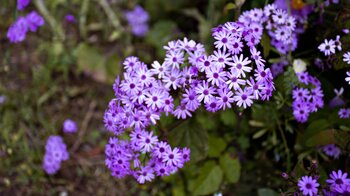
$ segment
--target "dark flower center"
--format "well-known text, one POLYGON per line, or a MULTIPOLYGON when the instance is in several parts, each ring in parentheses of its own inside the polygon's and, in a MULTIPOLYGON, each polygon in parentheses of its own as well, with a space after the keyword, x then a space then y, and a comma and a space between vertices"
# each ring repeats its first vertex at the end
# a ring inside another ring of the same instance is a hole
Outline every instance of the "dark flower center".
POLYGON ((145 141, 146 143, 150 143, 150 139, 147 138, 145 141))
POLYGON ((159 152, 161 152, 161 153, 165 152, 165 150, 162 146, 160 149, 159 147, 159 152))
POLYGON ((225 37, 221 40, 224 44, 227 43, 228 39, 227 41, 227 37, 226 39, 225 37))
POLYGON ((224 59, 223 58, 219 58, 218 61, 222 63, 223 61, 224 63, 224 59))
POLYGON ((242 94, 244 95, 241 95, 242 100, 246 100, 248 98, 246 94, 242 94))
POLYGON ((153 96, 152 99, 154 102, 158 100, 159 99, 155 96, 153 96))
POLYGON ((174 155, 172 154, 170 154, 169 157, 169 159, 174 159, 174 155))
POLYGON ((210 62, 209 61, 205 61, 204 64, 204 66, 208 67, 210 64, 210 62))
POLYGON ((313 186, 309 183, 308 183, 304 186, 308 189, 311 189, 312 187, 313 186))
POLYGON ((212 108, 216 108, 216 106, 217 106, 215 102, 211 102, 213 103, 210 103, 210 107, 212 108))
POLYGON ((217 79, 219 76, 219 74, 217 73, 215 73, 214 72, 213 77, 217 79))
POLYGON ((224 96, 222 100, 224 101, 222 102, 227 102, 228 100, 229 99, 225 96, 225 98, 224 96))
POLYGON ((176 79, 175 77, 171 76, 170 79, 170 81, 174 82, 176 79))
POLYGON ((141 77, 142 80, 145 80, 146 78, 145 74, 144 76, 143 74, 141 77))
POLYGON ((238 63, 236 67, 238 68, 236 69, 241 69, 242 67, 243 66, 239 63, 239 65, 238 63))
POLYGON ((170 104, 170 100, 165 100, 165 104, 168 105, 170 104))
POLYGON ((343 183, 342 179, 339 178, 335 180, 335 183, 339 185, 342 184, 343 184, 343 183))
POLYGON ((203 91, 204 96, 205 95, 208 95, 209 93, 209 91, 207 89, 203 91))
POLYGON ((136 85, 133 83, 132 83, 128 86, 132 89, 135 88, 136 85))
POLYGON ((177 58, 175 57, 173 57, 172 60, 173 62, 177 62, 177 58))

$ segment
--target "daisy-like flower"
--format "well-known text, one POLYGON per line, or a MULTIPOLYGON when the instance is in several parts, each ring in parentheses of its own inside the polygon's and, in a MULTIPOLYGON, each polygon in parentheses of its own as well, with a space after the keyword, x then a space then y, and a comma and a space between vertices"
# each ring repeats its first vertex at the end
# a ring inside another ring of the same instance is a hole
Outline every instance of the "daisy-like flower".
POLYGON ((254 59, 255 63, 260 66, 264 66, 265 60, 263 59, 262 58, 260 54, 261 52, 256 49, 255 47, 251 47, 250 50, 252 59, 254 59))
POLYGON ((210 99, 205 105, 207 111, 214 112, 218 111, 220 109, 219 106, 218 102, 216 97, 214 97, 210 99))
POLYGON ((292 95, 294 100, 297 101, 305 101, 309 99, 310 97, 309 93, 310 95, 310 93, 308 89, 301 88, 297 88, 295 89, 294 89, 292 93, 294 95, 292 95))
POLYGON ((195 93, 196 92, 198 96, 197 98, 200 103, 203 99, 204 103, 205 103, 209 102, 209 99, 211 99, 215 93, 215 89, 211 86, 209 86, 207 82, 203 81, 203 83, 198 85, 195 89, 195 93))
POLYGON ((334 171, 329 175, 330 177, 330 179, 327 179, 326 182, 330 184, 331 187, 338 187, 344 185, 349 186, 350 184, 350 179, 346 177, 349 175, 345 172, 344 173, 340 170, 337 171, 339 172, 334 171))
POLYGON ((350 71, 348 71, 347 73, 346 71, 347 77, 346 76, 345 81, 347 81, 350 85, 350 71))
POLYGON ((329 42, 326 38, 324 41, 324 43, 323 43, 317 48, 327 56, 332 55, 330 54, 335 54, 335 50, 336 46, 334 40, 330 39, 329 42))
POLYGON ((142 69, 138 69, 136 72, 136 78, 138 79, 142 86, 149 86, 154 80, 154 78, 152 76, 152 72, 146 68, 142 69))
POLYGON ((152 153, 155 157, 160 158, 170 149, 170 145, 168 143, 161 141, 159 142, 158 142, 156 146, 153 148, 152 153))
POLYGON ((340 41, 340 36, 338 35, 337 34, 336 39, 334 42, 336 48, 340 51, 342 50, 341 44, 342 45, 340 41))
POLYGON ((162 159, 163 157, 163 163, 164 161, 166 165, 171 166, 176 166, 182 163, 183 165, 182 155, 179 149, 177 148, 172 149, 174 150, 168 149, 168 151, 163 155, 162 159))
POLYGON ((186 89, 186 93, 182 96, 184 97, 181 102, 182 104, 186 104, 187 109, 191 110, 192 111, 196 110, 200 105, 199 101, 198 101, 196 92, 195 91, 191 89, 191 90, 186 89))
POLYGON ((231 69, 231 72, 227 72, 227 76, 228 80, 226 81, 226 85, 227 84, 229 89, 232 89, 237 90, 241 88, 240 85, 244 85, 246 84, 246 80, 242 79, 240 79, 239 74, 239 72, 235 69, 231 69))
POLYGON ((140 142, 139 144, 141 148, 141 150, 143 153, 148 152, 150 152, 156 144, 158 141, 158 140, 157 136, 153 136, 153 132, 151 131, 147 133, 140 136, 140 142))
POLYGON ((240 38, 233 38, 231 42, 231 45, 229 47, 229 51, 233 54, 238 54, 242 52, 243 47, 243 43, 242 43, 240 38))
POLYGON ((168 90, 171 86, 175 91, 180 85, 181 79, 180 73, 180 70, 178 69, 173 69, 164 76, 162 81, 165 83, 165 86, 168 90))
POLYGON ((136 68, 137 66, 140 62, 138 58, 139 57, 131 56, 129 57, 127 57, 123 63, 124 67, 124 69, 126 69, 128 71, 135 70, 135 66, 136 68))
POLYGON ((343 57, 343 61, 347 63, 348 64, 350 64, 350 52, 345 52, 347 53, 344 53, 343 57))
POLYGON ((242 53, 239 57, 236 55, 233 56, 233 69, 236 69, 238 73, 238 77, 240 77, 242 75, 244 77, 246 77, 245 72, 250 72, 252 69, 253 68, 245 65, 247 65, 251 63, 251 62, 248 58, 244 58, 242 53))
POLYGON ((213 62, 216 66, 220 68, 224 68, 227 65, 232 65, 232 58, 231 58, 229 53, 222 52, 221 50, 217 50, 219 51, 214 51, 214 55, 212 55, 213 62))
POLYGON ((226 107, 228 108, 231 108, 231 103, 235 102, 234 101, 233 96, 233 92, 228 89, 225 87, 223 88, 218 90, 218 93, 219 97, 217 99, 218 106, 221 110, 222 107, 225 111, 226 107))
POLYGON ((341 186, 335 187, 334 190, 341 195, 346 196, 346 195, 350 195, 350 186, 348 185, 343 185, 341 186))
POLYGON ((138 175, 137 180, 140 184, 146 183, 144 182, 146 181, 152 181, 155 176, 154 177, 153 169, 149 167, 142 167, 140 171, 137 172, 138 175))
POLYGON ((177 41, 172 41, 168 42, 168 45, 163 47, 166 51, 167 49, 167 52, 174 51, 178 49, 179 47, 179 42, 177 41))
POLYGON ((188 118, 186 117, 190 117, 192 116, 190 112, 187 108, 185 104, 180 104, 177 108, 173 113, 176 118, 181 119, 179 118, 184 119, 188 118))
POLYGON ((308 195, 310 196, 317 195, 319 183, 314 179, 311 178, 313 177, 307 176, 303 176, 298 182, 299 190, 302 191, 303 195, 308 195))
POLYGON ((252 92, 247 91, 246 89, 242 90, 243 89, 238 89, 237 93, 236 91, 234 98, 233 96, 234 101, 236 101, 237 106, 241 107, 243 106, 244 108, 249 107, 251 106, 253 102, 252 99, 254 99, 254 98, 251 93, 252 92))
POLYGON ((350 118, 350 109, 345 108, 341 108, 338 113, 338 115, 339 117, 344 119, 349 118, 350 118))
POLYGON ((163 91, 157 90, 153 90, 146 94, 145 103, 148 105, 146 106, 152 108, 150 109, 154 109, 158 108, 158 109, 163 107, 164 101, 167 96, 163 91))
POLYGON ((340 148, 339 148, 334 144, 330 144, 323 146, 322 149, 324 153, 327 153, 325 154, 331 157, 335 157, 333 158, 338 159, 340 155, 341 151, 340 148))
POLYGON ((209 82, 211 82, 212 85, 220 86, 220 84, 225 82, 226 78, 226 72, 216 66, 213 66, 208 69, 206 73, 208 83, 209 82))
POLYGON ((226 51, 227 48, 230 47, 232 41, 232 37, 231 34, 230 34, 225 31, 222 31, 220 32, 216 34, 215 33, 214 39, 218 40, 214 42, 215 47, 219 49, 223 48, 223 51, 226 51))
POLYGON ((198 67, 201 72, 205 72, 206 71, 211 67, 212 63, 212 56, 208 56, 204 55, 201 59, 199 63, 198 62, 198 67))
POLYGON ((276 9, 272 17, 273 21, 277 23, 278 24, 284 24, 288 15, 285 11, 281 9, 277 9, 277 11, 276 9))
POLYGON ((291 33, 290 30, 289 30, 284 27, 279 27, 281 28, 277 28, 275 32, 275 38, 278 40, 286 42, 285 40, 289 40, 290 38, 291 33))
POLYGON ((164 63, 162 64, 161 65, 158 61, 154 61, 151 66, 154 68, 152 70, 151 68, 151 73, 158 76, 159 79, 162 79, 164 76, 166 72, 167 74, 168 69, 165 65, 164 67, 164 63))
POLYGON ((180 68, 180 64, 183 64, 184 60, 184 53, 181 51, 170 51, 170 52, 166 54, 166 57, 164 63, 167 66, 172 66, 172 68, 176 68, 178 69, 180 68))

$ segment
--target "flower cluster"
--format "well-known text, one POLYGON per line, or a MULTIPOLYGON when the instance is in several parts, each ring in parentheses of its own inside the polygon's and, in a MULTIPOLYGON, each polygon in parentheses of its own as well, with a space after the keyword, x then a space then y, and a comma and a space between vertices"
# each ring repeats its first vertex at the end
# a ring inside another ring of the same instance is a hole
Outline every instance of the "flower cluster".
MULTIPOLYGON (((349 195, 350 193, 350 180, 347 173, 340 170, 336 171, 332 171, 329 175, 330 178, 326 180, 327 183, 322 190, 323 194, 326 195, 349 195)), ((315 177, 307 176, 303 176, 298 182, 298 186, 303 195, 310 195, 310 196, 319 194, 318 193, 318 188, 320 185, 315 177)))
POLYGON ((63 124, 63 132, 68 133, 73 133, 77 132, 78 128, 76 123, 72 120, 70 119, 66 119, 63 124))
POLYGON ((27 31, 36 32, 38 28, 39 27, 43 25, 44 25, 44 20, 37 12, 33 11, 24 17, 22 16, 17 19, 9 28, 7 33, 7 37, 11 42, 16 43, 23 41, 26 37, 27 31))
MULTIPOLYGON (((318 165, 316 161, 312 161, 312 163, 308 170, 308 174, 301 177, 297 179, 293 176, 295 175, 290 176, 283 172, 282 177, 287 181, 288 181, 290 186, 297 186, 298 190, 294 192, 294 195, 307 195, 311 196, 316 195, 346 195, 350 194, 350 180, 348 177, 348 173, 344 172, 340 170, 336 171, 332 171, 329 175, 329 177, 325 182, 325 184, 321 184, 317 181, 320 179, 320 175, 318 165)), ((295 191, 294 187, 293 188, 295 191)))
POLYGON ((311 89, 300 87, 301 88, 296 87, 294 88, 292 93, 293 101, 292 105, 293 109, 293 114, 295 118, 298 122, 306 122, 310 113, 315 112, 319 109, 317 108, 322 108, 324 104, 323 97, 323 92, 321 88, 321 84, 319 80, 315 77, 311 76, 306 71, 304 72, 297 73, 298 78, 300 83, 314 87, 311 89))
POLYGON ((142 37, 143 36, 148 32, 149 28, 147 23, 149 19, 149 15, 141 6, 137 5, 132 11, 127 11, 125 14, 125 16, 128 22, 132 29, 132 33, 136 36, 142 37))
MULTIPOLYGON (((113 87, 116 98, 110 101, 109 106, 104 115, 105 128, 118 136, 125 134, 129 135, 130 140, 122 140, 112 137, 106 147, 106 165, 111 171, 113 176, 120 178, 130 175, 137 179, 140 184, 151 180, 156 176, 162 176, 172 174, 179 168, 183 167, 184 163, 189 160, 190 150, 186 148, 171 148, 167 142, 159 140, 153 131, 146 130, 149 125, 155 125, 162 115, 173 115, 179 119, 185 119, 191 116, 202 104, 208 112, 214 112, 230 108, 234 105, 244 108, 250 107, 256 100, 269 100, 274 89, 273 78, 270 69, 265 67, 265 61, 255 46, 260 42, 264 25, 260 20, 264 14, 263 10, 256 9, 243 13, 238 22, 228 22, 213 29, 212 34, 215 40, 213 54, 207 54, 202 44, 187 39, 172 41, 165 46, 166 56, 163 62, 154 61, 150 67, 134 56, 128 57, 123 63, 125 71, 122 81, 118 76, 113 87), (243 51, 250 52, 250 57, 244 56, 243 51)), ((274 19, 274 10, 270 17, 274 19)), ((265 21, 270 21, 268 16, 265 21)))
POLYGON ((65 160, 68 160, 69 156, 65 143, 63 141, 62 137, 58 136, 50 136, 46 142, 44 159, 43 162, 43 168, 47 174, 54 174, 59 170, 61 162, 65 160))

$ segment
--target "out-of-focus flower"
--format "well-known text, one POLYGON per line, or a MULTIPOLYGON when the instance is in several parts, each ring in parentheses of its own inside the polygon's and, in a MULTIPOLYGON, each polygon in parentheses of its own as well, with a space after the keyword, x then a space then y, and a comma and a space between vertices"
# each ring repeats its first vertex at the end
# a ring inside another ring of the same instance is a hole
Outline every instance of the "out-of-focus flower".
POLYGON ((334 89, 334 91, 336 95, 329 103, 329 107, 332 108, 339 107, 345 105, 345 102, 341 97, 344 91, 344 90, 343 86, 342 88, 338 89, 340 90, 334 89))
POLYGON ((62 137, 58 136, 53 136, 53 135, 48 138, 45 148, 45 153, 43 161, 43 168, 47 174, 54 174, 59 170, 61 162, 69 159, 69 155, 65 144, 63 141, 62 137))
POLYGON ((347 52, 343 54, 343 61, 347 63, 348 64, 350 64, 350 52, 347 52))
POLYGON ((23 41, 25 39, 28 29, 27 21, 25 17, 19 17, 9 28, 9 29, 7 33, 7 37, 11 42, 16 43, 23 41))
POLYGON ((72 23, 76 23, 76 19, 74 15, 70 14, 68 14, 65 16, 65 20, 68 22, 72 23))
POLYGON ((334 157, 335 159, 339 158, 340 154, 341 154, 341 150, 334 144, 330 144, 323 146, 322 149, 325 154, 331 157, 334 157))
POLYGON ((145 36, 149 29, 147 23, 149 19, 149 15, 147 11, 144 10, 141 6, 137 5, 132 11, 127 11, 125 14, 125 16, 128 22, 132 29, 132 33, 137 36, 141 37, 145 36))
POLYGON ((307 66, 306 62, 301 59, 295 59, 293 62, 293 68, 295 72, 296 73, 300 73, 306 71, 306 66, 307 66))
POLYGON ((44 21, 43 17, 40 16, 37 12, 33 11, 26 16, 27 25, 30 31, 35 32, 37 31, 38 27, 42 26, 44 25, 44 21))
POLYGON ((72 120, 70 119, 66 119, 63 124, 63 131, 66 133, 73 133, 77 132, 78 128, 76 123, 72 120))
POLYGON ((31 0, 17 0, 17 8, 18 10, 22 10, 29 5, 30 1, 31 0))

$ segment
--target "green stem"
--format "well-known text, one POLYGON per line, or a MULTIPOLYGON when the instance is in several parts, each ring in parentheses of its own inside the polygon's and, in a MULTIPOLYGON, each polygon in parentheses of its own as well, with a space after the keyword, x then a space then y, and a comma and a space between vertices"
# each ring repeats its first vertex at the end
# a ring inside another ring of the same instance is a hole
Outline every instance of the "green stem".
POLYGON ((84 0, 81 7, 79 21, 79 27, 81 36, 82 36, 85 40, 87 36, 86 23, 86 19, 87 13, 89 8, 90 0, 84 0))
POLYGON ((55 35, 55 37, 62 41, 65 40, 65 35, 62 28, 61 27, 57 22, 53 16, 50 13, 45 5, 45 4, 43 0, 34 0, 34 3, 36 7, 43 16, 47 22, 48 22, 52 29, 55 35))
POLYGON ((287 172, 289 172, 291 168, 291 157, 287 142, 284 132, 280 124, 281 123, 278 123, 278 127, 282 138, 285 149, 285 150, 287 157, 287 172))
POLYGON ((98 0, 98 2, 104 11, 114 27, 115 27, 115 29, 119 30, 123 29, 118 18, 115 14, 110 6, 106 0, 98 0))

